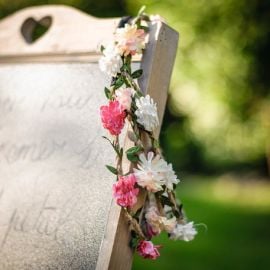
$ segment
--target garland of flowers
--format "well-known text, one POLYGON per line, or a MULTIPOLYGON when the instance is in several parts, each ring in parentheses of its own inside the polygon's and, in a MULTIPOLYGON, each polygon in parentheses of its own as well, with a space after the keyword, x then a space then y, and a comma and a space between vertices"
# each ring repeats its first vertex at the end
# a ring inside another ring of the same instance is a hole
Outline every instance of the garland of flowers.
MULTIPOLYGON (((159 251, 160 246, 154 245, 151 241, 152 237, 158 235, 163 231, 167 232, 170 239, 189 241, 193 239, 197 232, 194 227, 193 222, 187 222, 182 210, 182 206, 177 203, 174 190, 179 182, 171 164, 169 164, 162 158, 158 142, 152 133, 159 124, 156 104, 149 95, 144 96, 136 80, 142 75, 143 70, 139 69, 133 72, 131 68, 132 57, 137 54, 142 54, 146 44, 146 35, 149 23, 153 17, 145 14, 142 9, 136 17, 122 27, 116 29, 113 42, 105 47, 101 46, 102 56, 99 62, 100 69, 113 78, 110 87, 105 87, 105 94, 109 103, 100 107, 101 120, 104 128, 108 130, 111 135, 112 139, 104 136, 110 143, 117 155, 117 167, 106 165, 110 172, 117 176, 117 181, 113 186, 113 194, 117 204, 122 207, 131 226, 131 247, 137 250, 138 254, 145 258, 155 259, 160 256, 159 251), (135 145, 124 152, 123 148, 120 144, 119 136, 126 122, 129 122, 131 129, 128 133, 129 138, 135 145), (145 194, 145 204, 134 213, 134 207, 137 202, 139 193, 145 194), (131 162, 130 171, 124 174, 122 166, 124 155, 131 162), (147 146, 142 142, 149 141, 147 146)), ((153 20, 158 20, 156 15, 153 20)))

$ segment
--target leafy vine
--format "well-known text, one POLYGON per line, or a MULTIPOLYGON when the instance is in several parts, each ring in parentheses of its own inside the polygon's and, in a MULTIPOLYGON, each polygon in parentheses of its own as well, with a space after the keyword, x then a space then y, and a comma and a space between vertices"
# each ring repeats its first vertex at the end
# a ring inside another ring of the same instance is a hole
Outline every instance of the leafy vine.
POLYGON ((157 110, 157 105, 149 95, 144 95, 139 86, 137 79, 143 75, 143 69, 132 70, 132 59, 134 55, 142 54, 146 47, 146 38, 150 25, 155 23, 159 20, 159 16, 148 16, 142 8, 136 17, 128 21, 121 27, 116 29, 113 41, 105 47, 101 46, 102 56, 99 62, 100 69, 112 78, 111 85, 103 90, 108 100, 108 104, 100 107, 101 120, 104 127, 111 134, 111 138, 103 136, 110 144, 116 153, 117 159, 116 166, 106 165, 107 169, 117 177, 117 181, 113 186, 113 194, 116 201, 124 210, 131 227, 131 247, 137 250, 138 254, 145 258, 155 259, 160 256, 159 250, 161 246, 152 244, 151 238, 166 230, 170 239, 188 241, 192 240, 197 233, 192 222, 188 222, 182 210, 182 205, 178 203, 174 191, 179 181, 171 165, 163 159, 158 140, 154 136, 154 131, 159 125, 157 110), (124 151, 119 138, 126 123, 129 123, 128 138, 135 145, 124 151), (130 163, 129 169, 126 173, 123 168, 123 163, 126 158, 130 163), (144 199, 143 206, 139 204, 139 195, 144 199))

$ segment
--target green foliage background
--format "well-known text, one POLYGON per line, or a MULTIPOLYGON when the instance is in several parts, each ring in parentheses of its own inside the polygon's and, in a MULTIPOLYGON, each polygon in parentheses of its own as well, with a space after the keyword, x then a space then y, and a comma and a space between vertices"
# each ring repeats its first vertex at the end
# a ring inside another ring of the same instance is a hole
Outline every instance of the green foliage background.
POLYGON ((198 227, 200 232, 196 240, 190 243, 176 242, 169 242, 164 234, 155 241, 164 245, 161 258, 154 262, 135 257, 134 269, 189 269, 193 270, 230 269, 270 269, 270 261, 269 257, 270 243, 269 223, 270 219, 270 184, 259 180, 257 176, 246 179, 229 175, 214 176, 229 171, 240 172, 255 171, 257 175, 267 175, 267 159, 270 155, 270 31, 270 0, 225 0, 98 0, 56 0, 52 1, 30 0, 0 0, 0 19, 24 7, 43 4, 64 4, 76 7, 95 16, 104 17, 135 15, 141 5, 146 5, 148 14, 159 14, 167 20, 168 24, 180 32, 180 42, 170 89, 170 95, 161 135, 161 140, 165 156, 185 178, 178 192, 190 217, 197 223, 207 223, 207 231, 203 225, 198 227), (187 175, 196 173, 209 175, 193 177, 187 175))
POLYGON ((222 1, 218 0, 160 1, 147 0, 145 1, 128 1, 128 9, 132 11, 137 9, 143 3, 147 5, 150 13, 158 13, 168 20, 169 25, 179 31, 181 36, 178 56, 176 60, 175 70, 172 81, 169 108, 162 136, 162 140, 168 159, 179 161, 179 168, 185 168, 190 171, 209 171, 213 172, 242 167, 246 169, 251 167, 264 171, 266 163, 266 140, 269 133, 270 102, 269 97, 269 67, 270 63, 269 48, 270 41, 269 30, 270 23, 269 19, 270 1, 256 1, 234 0, 222 1))

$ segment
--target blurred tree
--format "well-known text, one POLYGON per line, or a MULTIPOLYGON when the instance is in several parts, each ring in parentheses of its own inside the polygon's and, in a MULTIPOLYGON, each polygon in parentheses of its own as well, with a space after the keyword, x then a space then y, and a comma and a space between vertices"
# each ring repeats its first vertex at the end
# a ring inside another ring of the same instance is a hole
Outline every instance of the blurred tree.
POLYGON ((266 141, 269 136, 270 80, 269 74, 270 22, 270 1, 245 0, 211 1, 181 0, 177 1, 169 0, 141 0, 135 1, 128 0, 128 10, 132 12, 138 9, 140 5, 146 4, 148 13, 157 13, 166 18, 169 24, 180 32, 180 47, 170 92, 171 96, 168 113, 165 117, 170 122, 163 129, 162 140, 167 158, 180 164, 184 164, 186 169, 195 171, 203 169, 214 172, 221 169, 230 169, 243 167, 245 169, 256 169, 263 172, 266 168, 266 141))
POLYGON ((73 6, 86 12, 92 15, 100 17, 107 17, 122 16, 125 10, 124 7, 124 0, 101 0, 97 1, 91 0, 37 0, 11 0, 13 1, 5 0, 0 0, 0 18, 1 18, 18 10, 26 7, 31 6, 50 4, 60 4, 73 6))

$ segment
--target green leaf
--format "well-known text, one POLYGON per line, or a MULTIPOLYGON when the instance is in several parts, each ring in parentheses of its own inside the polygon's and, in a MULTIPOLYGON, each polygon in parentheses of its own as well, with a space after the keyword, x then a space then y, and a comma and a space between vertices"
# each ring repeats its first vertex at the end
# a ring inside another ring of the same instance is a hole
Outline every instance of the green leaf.
POLYGON ((139 241, 138 237, 134 231, 132 231, 131 234, 131 238, 129 244, 130 248, 134 250, 135 250, 138 244, 138 239, 139 241))
POLYGON ((150 22, 151 21, 149 15, 148 15, 144 13, 144 14, 140 16, 141 20, 148 22, 150 22))
POLYGON ((164 205, 173 206, 175 205, 170 201, 170 199, 168 197, 164 196, 160 196, 161 203, 164 205))
POLYGON ((139 161, 139 159, 137 155, 129 154, 127 154, 127 157, 129 161, 134 162, 134 163, 139 161))
POLYGON ((180 218, 180 213, 177 211, 173 211, 175 216, 177 219, 180 218))
POLYGON ((143 14, 146 8, 146 7, 147 6, 143 5, 138 12, 137 16, 139 17, 140 16, 143 14))
POLYGON ((110 101, 111 99, 111 92, 106 86, 104 89, 105 95, 110 101))
POLYGON ((138 18, 136 22, 137 28, 140 29, 141 25, 141 18, 138 18))
POLYGON ((119 155, 121 159, 123 155, 123 148, 120 148, 119 155))
POLYGON ((108 142, 109 140, 109 142, 119 157, 122 158, 123 153, 123 149, 121 147, 119 150, 119 146, 114 144, 114 142, 113 142, 108 138, 106 136, 102 136, 102 138, 106 139, 108 142))
POLYGON ((105 49, 106 48, 102 45, 101 44, 100 50, 102 53, 105 49))
POLYGON ((136 92, 134 96, 137 98, 141 98, 140 97, 144 96, 141 92, 137 91, 136 92))
POLYGON ((143 206, 139 208, 133 216, 133 218, 136 218, 134 219, 139 220, 141 212, 143 208, 143 206))
POLYGON ((122 77, 119 77, 116 81, 114 85, 114 89, 117 89, 121 87, 124 83, 124 81, 122 77))
POLYGON ((123 70, 121 71, 126 71, 129 75, 131 73, 131 69, 130 64, 124 64, 121 69, 123 70))
POLYGON ((113 142, 109 141, 111 140, 105 136, 102 136, 102 138, 103 138, 109 142, 114 149, 114 145, 113 142))
POLYGON ((129 65, 130 67, 131 63, 132 57, 133 56, 129 55, 125 58, 125 64, 129 65))
POLYGON ((183 204, 180 204, 178 208, 179 208, 179 212, 182 213, 183 208, 183 204))
POLYGON ((142 29, 146 32, 148 32, 149 28, 149 27, 141 25, 139 28, 142 29))
POLYGON ((116 175, 118 175, 118 173, 117 169, 109 165, 106 165, 106 168, 111 172, 116 175))
POLYGON ((140 146, 137 146, 129 148, 126 152, 127 158, 127 159, 132 162, 136 162, 140 160, 139 159, 137 155, 140 151, 142 151, 143 148, 140 146))
POLYGON ((139 78, 143 73, 143 70, 141 69, 134 71, 131 76, 132 76, 133 79, 139 78))
POLYGON ((130 148, 125 152, 128 154, 136 154, 142 150, 143 148, 140 146, 135 146, 130 148))
POLYGON ((154 139, 153 141, 153 145, 155 148, 159 148, 160 147, 159 142, 158 140, 154 139))

